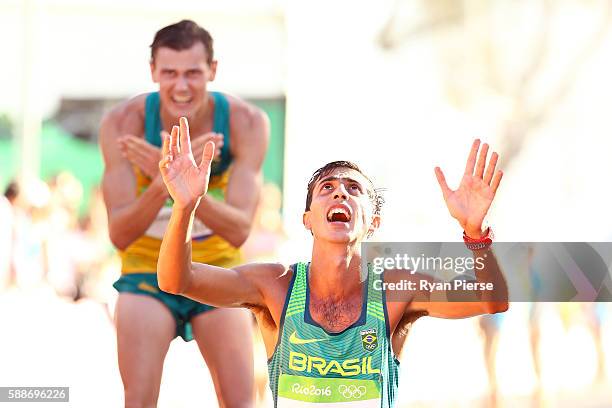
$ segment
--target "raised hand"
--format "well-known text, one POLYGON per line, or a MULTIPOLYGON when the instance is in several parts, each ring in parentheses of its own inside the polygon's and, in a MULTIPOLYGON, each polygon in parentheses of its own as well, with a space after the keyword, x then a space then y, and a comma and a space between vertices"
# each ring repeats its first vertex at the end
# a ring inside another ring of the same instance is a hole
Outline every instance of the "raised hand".
POLYGON ((152 179, 156 177, 159 173, 159 163, 161 156, 161 150, 143 139, 132 135, 127 135, 119 138, 118 141, 120 149, 124 157, 128 159, 132 164, 136 166, 148 177, 152 179))
POLYGON ((159 163, 159 168, 164 182, 174 202, 174 207, 194 209, 197 205, 202 196, 206 193, 210 176, 210 166, 214 156, 215 145, 211 140, 204 145, 201 162, 197 166, 192 152, 187 119, 181 116, 180 121, 180 127, 174 126, 169 137, 164 137, 162 152, 162 159, 159 163))
MULTIPOLYGON (((161 150, 143 139, 132 135, 125 135, 118 139, 119 146, 123 156, 136 166, 149 178, 154 179, 159 173, 159 162, 161 159, 161 150)), ((192 140, 193 157, 202 157, 204 147, 208 141, 212 141, 215 145, 215 158, 219 157, 223 143, 223 134, 210 132, 203 135, 196 137, 192 140)), ((171 135, 164 131, 162 131, 162 138, 167 138, 171 135)))
POLYGON ((493 152, 487 165, 488 144, 483 144, 479 154, 480 140, 476 139, 473 143, 468 157, 464 175, 457 190, 451 190, 447 184, 443 172, 439 167, 435 167, 435 173, 447 206, 451 215, 458 221, 468 236, 472 238, 479 238, 483 235, 482 224, 493 200, 502 178, 503 172, 495 169, 498 159, 498 154, 493 152))

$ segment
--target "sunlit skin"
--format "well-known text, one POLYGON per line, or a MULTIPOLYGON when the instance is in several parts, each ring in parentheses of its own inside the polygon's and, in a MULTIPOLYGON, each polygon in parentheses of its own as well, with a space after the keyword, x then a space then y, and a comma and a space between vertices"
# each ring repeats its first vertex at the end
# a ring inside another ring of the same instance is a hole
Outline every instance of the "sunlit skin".
POLYGON ((305 227, 311 231, 316 240, 324 241, 329 244, 352 245, 365 239, 369 232, 373 232, 377 227, 380 220, 379 216, 374 214, 374 208, 368 190, 372 189, 371 183, 360 173, 351 169, 337 168, 317 182, 314 187, 310 210, 304 213, 303 220, 305 227), (350 219, 347 223, 338 221, 332 222, 328 221, 328 213, 334 208, 345 208, 350 219))
MULTIPOLYGON (((269 358, 275 350, 284 302, 292 272, 287 264, 249 264, 229 269, 191 262, 190 224, 200 200, 205 197, 210 165, 214 152, 214 143, 207 143, 201 158, 195 158, 190 150, 188 120, 181 118, 180 126, 174 126, 171 136, 165 139, 160 167, 163 179, 174 202, 173 210, 168 229, 162 244, 158 265, 159 286, 164 290, 223 307, 250 307, 259 322, 269 358)), ((374 206, 368 194, 373 187, 359 172, 346 168, 337 168, 316 182, 310 209, 303 214, 304 225, 314 236, 309 274, 312 316, 323 328, 333 332, 341 331, 358 318, 362 291, 360 243, 379 227, 380 217, 374 214, 374 206), (347 314, 332 320, 326 320, 325 313, 317 313, 312 306, 317 301, 356 305, 347 314), (339 209, 345 215, 330 222, 329 216, 332 209, 339 209)), ((480 141, 476 140, 472 145, 462 180, 456 191, 449 188, 440 169, 434 169, 448 210, 471 237, 478 238, 483 234, 482 224, 500 182, 502 173, 496 170, 497 154, 493 154, 487 164, 487 144, 480 150, 480 141)), ((495 300, 507 295, 507 288, 494 256, 488 256, 480 280, 495 282, 499 290, 497 299, 484 293, 481 302, 444 302, 416 301, 416 296, 400 301, 387 302, 389 320, 394 351, 401 351, 409 323, 424 315, 446 318, 461 318, 507 310, 507 302, 495 300)), ((409 277, 406 271, 390 270, 385 273, 385 281, 396 282, 409 277)))
POLYGON ((179 117, 183 116, 193 123, 201 123, 206 119, 206 115, 210 112, 207 88, 207 83, 214 80, 216 73, 217 61, 207 62, 208 57, 205 47, 201 42, 197 42, 190 48, 178 51, 165 47, 160 47, 156 52, 154 60, 150 64, 152 78, 154 82, 158 84, 161 104, 161 110, 160 114, 164 123, 177 123, 179 117))
MULTIPOLYGON (((133 170, 124 165, 128 162, 151 180, 146 196, 160 196, 155 206, 147 205, 135 214, 130 215, 130 222, 124 222, 122 211, 110 211, 122 215, 109 218, 111 241, 120 249, 124 249, 142 234, 159 209, 167 192, 159 171, 160 149, 144 140, 145 101, 149 94, 142 94, 119 105, 103 119, 101 129, 101 142, 107 157, 106 173, 116 173, 119 180, 111 181, 107 174, 106 198, 112 194, 113 207, 118 208, 137 198, 132 196, 135 187, 131 186, 133 170), (125 185, 127 191, 119 190, 120 185, 125 185)), ((229 149, 233 161, 224 202, 205 197, 196 217, 224 239, 238 248, 247 238, 257 203, 257 196, 261 180, 261 169, 269 138, 269 126, 267 117, 261 110, 238 98, 226 95, 230 111, 229 123, 232 142, 229 149)), ((194 153, 200 156, 207 142, 212 141, 215 145, 218 157, 227 135, 213 133, 215 108, 214 101, 207 89, 208 82, 215 79, 217 61, 209 61, 205 46, 199 41, 188 49, 176 50, 162 46, 156 50, 150 65, 152 78, 159 86, 162 137, 168 137, 171 127, 183 116, 189 118, 192 125, 190 136, 194 153)))
POLYGON ((502 171, 496 168, 499 156, 496 152, 492 153, 487 163, 487 154, 490 146, 486 143, 480 146, 480 140, 476 139, 473 143, 468 157, 463 177, 457 190, 450 189, 443 173, 439 167, 435 167, 435 173, 450 215, 457 220, 467 235, 473 238, 480 238, 483 232, 482 225, 495 196, 503 175, 502 171))

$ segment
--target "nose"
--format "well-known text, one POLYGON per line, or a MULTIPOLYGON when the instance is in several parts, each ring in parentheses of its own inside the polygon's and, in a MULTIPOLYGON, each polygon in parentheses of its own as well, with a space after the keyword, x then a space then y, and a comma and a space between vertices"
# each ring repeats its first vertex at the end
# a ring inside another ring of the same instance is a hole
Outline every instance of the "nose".
POLYGON ((187 80, 184 76, 179 76, 176 82, 175 87, 176 89, 180 91, 188 89, 187 80))
POLYGON ((348 197, 348 193, 343 183, 339 183, 339 184, 334 193, 334 199, 342 199, 346 200, 348 197))

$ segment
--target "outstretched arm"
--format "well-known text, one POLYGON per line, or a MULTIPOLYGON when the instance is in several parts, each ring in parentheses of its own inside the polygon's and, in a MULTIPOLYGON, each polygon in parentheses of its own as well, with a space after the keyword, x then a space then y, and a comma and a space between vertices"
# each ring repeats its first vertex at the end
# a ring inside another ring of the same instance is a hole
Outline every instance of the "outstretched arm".
POLYGON ((257 278, 275 265, 246 265, 228 269, 211 265, 191 262, 191 225, 193 221, 195 207, 180 208, 174 207, 172 213, 171 218, 161 246, 157 270, 159 287, 167 293, 179 294, 204 303, 219 307, 234 307, 263 306, 263 296, 257 286, 257 278))
POLYGON ((191 262, 191 227, 197 206, 207 190, 210 173, 210 166, 214 152, 214 142, 206 142, 201 163, 196 165, 190 146, 188 124, 186 118, 180 118, 180 129, 175 126, 170 136, 164 139, 161 161, 159 167, 167 188, 174 201, 171 218, 162 243, 158 263, 158 280, 160 288, 166 292, 183 295, 212 305, 224 307, 233 307, 263 305, 263 296, 261 290, 261 277, 271 273, 278 272, 283 269, 281 265, 246 265, 230 269, 191 262))
MULTIPOLYGON (((487 166, 487 156, 489 145, 483 144, 479 154, 480 140, 474 140, 467 161, 465 171, 458 189, 453 191, 448 187, 443 173, 439 166, 435 168, 436 176, 449 212, 459 223, 467 236, 473 239, 480 239, 488 232, 483 230, 483 223, 501 181, 503 174, 501 170, 496 170, 498 154, 493 151, 487 166)), ((446 294, 433 292, 423 293, 416 297, 430 299, 425 301, 414 301, 409 306, 410 312, 421 311, 434 317, 451 318, 463 318, 488 313, 504 312, 508 307, 508 291, 506 282, 491 248, 487 247, 473 250, 474 259, 480 258, 484 264, 484 268, 475 268, 477 283, 493 283, 493 290, 475 290, 471 293, 478 297, 471 302, 430 301, 446 294)))

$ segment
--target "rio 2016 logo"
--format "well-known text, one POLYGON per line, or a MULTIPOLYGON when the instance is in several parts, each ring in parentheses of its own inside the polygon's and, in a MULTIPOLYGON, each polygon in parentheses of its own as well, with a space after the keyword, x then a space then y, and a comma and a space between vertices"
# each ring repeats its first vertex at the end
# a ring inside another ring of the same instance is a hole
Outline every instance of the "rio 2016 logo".
POLYGON ((328 397, 332 395, 331 388, 328 386, 324 388, 318 388, 314 385, 307 386, 303 386, 297 383, 294 383, 291 389, 293 393, 311 396, 328 396, 328 397))

